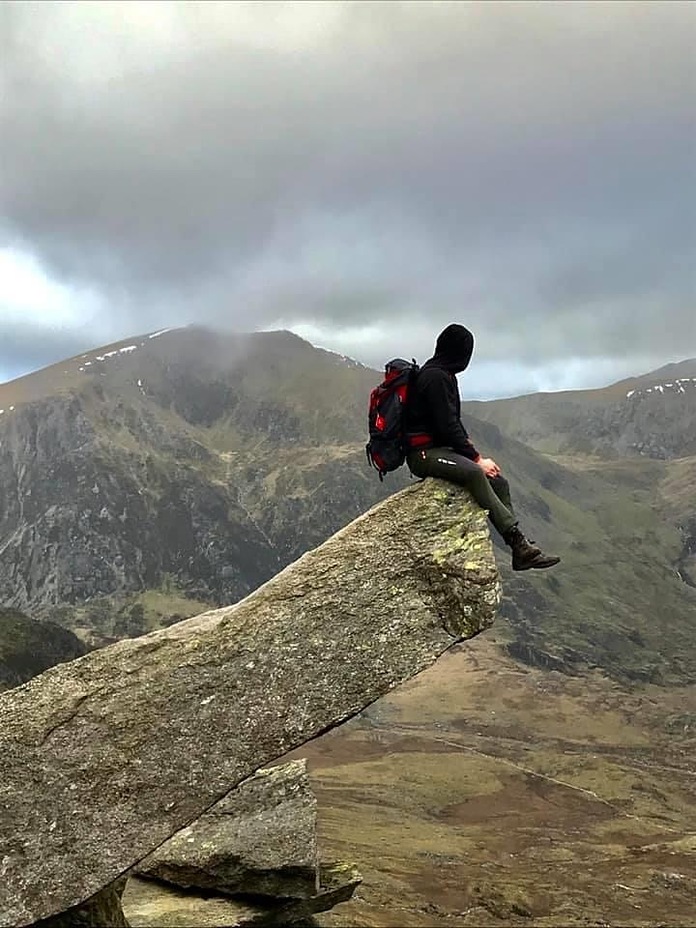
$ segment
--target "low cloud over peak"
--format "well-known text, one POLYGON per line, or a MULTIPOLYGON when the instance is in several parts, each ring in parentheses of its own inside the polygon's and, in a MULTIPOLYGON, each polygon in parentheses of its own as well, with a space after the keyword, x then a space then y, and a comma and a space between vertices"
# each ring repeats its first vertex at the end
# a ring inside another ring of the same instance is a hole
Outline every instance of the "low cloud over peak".
MULTIPOLYGON (((662 361, 696 353, 694 250, 696 243, 696 8, 689 4, 637 3, 179 3, 5 4, 0 10, 3 164, 0 176, 0 229, 8 249, 31 257, 57 287, 74 290, 81 320, 60 322, 60 339, 89 336, 94 344, 135 331, 195 321, 242 330, 281 325, 320 332, 331 348, 361 347, 367 364, 395 354, 427 354, 439 329, 455 319, 477 331, 477 358, 501 371, 506 391, 525 388, 516 370, 578 370, 578 387, 594 359, 615 360, 619 377, 630 358, 662 361)), ((12 294, 0 293, 0 331, 17 324, 12 294)), ((49 352, 54 327, 25 319, 49 352)))

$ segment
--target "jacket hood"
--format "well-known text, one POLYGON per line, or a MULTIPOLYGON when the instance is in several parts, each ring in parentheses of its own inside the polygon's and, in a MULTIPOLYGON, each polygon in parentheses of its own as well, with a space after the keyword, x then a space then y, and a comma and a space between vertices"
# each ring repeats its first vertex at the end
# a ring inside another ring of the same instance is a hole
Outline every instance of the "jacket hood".
POLYGON ((451 324, 444 329, 437 338, 435 354, 433 360, 454 374, 464 371, 469 365, 474 350, 474 335, 462 325, 456 324, 451 324))

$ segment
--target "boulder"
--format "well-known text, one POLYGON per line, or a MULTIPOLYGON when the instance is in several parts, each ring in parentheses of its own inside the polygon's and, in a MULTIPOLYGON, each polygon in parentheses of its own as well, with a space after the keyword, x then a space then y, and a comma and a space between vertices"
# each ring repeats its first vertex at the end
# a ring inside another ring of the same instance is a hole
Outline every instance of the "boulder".
POLYGON ((256 772, 191 825, 176 834, 137 866, 124 894, 125 915, 131 928, 180 928, 202 926, 247 926, 285 924, 309 917, 349 900, 362 877, 352 864, 319 865, 316 834, 316 799, 310 787, 305 760, 299 760, 256 772))
POLYGON ((125 640, 49 670, 20 687, 0 694, 0 753, 4 759, 0 789, 0 925, 21 926, 68 910, 101 891, 261 767, 345 720, 431 664, 455 642, 472 637, 492 624, 501 592, 485 514, 459 487, 430 479, 388 498, 281 572, 241 602, 134 640, 125 640))
POLYGON ((232 895, 247 894, 283 898, 308 898, 316 895, 319 888, 319 874, 316 829, 316 799, 311 789, 304 759, 268 769, 263 769, 241 784, 200 818, 167 841, 134 869, 137 874, 188 889, 213 890, 232 895))

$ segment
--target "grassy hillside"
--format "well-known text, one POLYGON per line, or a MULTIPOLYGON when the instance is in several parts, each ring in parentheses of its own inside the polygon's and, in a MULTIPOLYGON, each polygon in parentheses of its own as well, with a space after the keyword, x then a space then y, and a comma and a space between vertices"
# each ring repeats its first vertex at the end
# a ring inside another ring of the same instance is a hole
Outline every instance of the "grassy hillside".
POLYGON ((20 685, 55 664, 71 660, 86 653, 86 649, 77 637, 65 628, 53 623, 40 623, 13 609, 0 607, 0 690, 7 689, 20 685))
MULTIPOLYGON (((509 476, 523 528, 545 548, 561 554, 563 563, 551 571, 517 574, 508 569, 508 551, 501 548, 499 560, 503 574, 504 601, 501 614, 510 624, 509 652, 526 663, 574 673, 597 665, 622 680, 669 682, 694 679, 696 671, 696 591, 683 582, 676 570, 684 548, 684 535, 658 504, 657 478, 667 467, 657 462, 617 462, 613 469, 588 458, 575 470, 506 438, 492 425, 480 423, 475 426, 476 441, 496 458, 509 476)), ((692 496, 696 508, 696 484, 692 496)))

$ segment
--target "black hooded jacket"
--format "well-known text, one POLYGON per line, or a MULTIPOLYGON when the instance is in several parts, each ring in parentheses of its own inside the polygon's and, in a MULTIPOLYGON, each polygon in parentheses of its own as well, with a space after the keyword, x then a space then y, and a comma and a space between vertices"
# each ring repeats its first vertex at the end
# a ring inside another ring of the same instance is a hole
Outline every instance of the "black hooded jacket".
POLYGON ((461 404, 456 375, 467 368, 473 354, 474 340, 472 333, 460 325, 452 324, 441 333, 437 340, 435 354, 422 367, 410 389, 407 411, 406 426, 410 448, 445 447, 472 460, 480 457, 461 421, 461 404))

